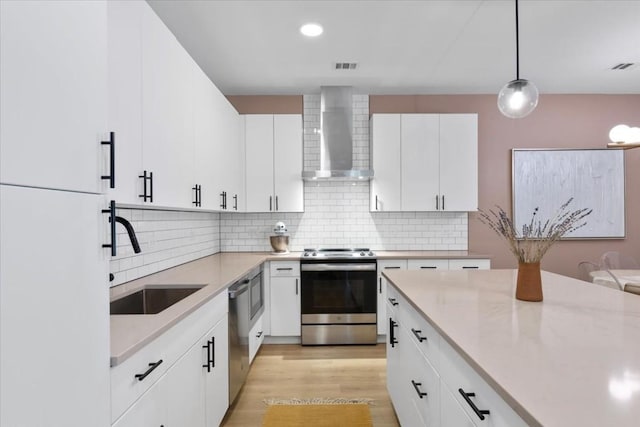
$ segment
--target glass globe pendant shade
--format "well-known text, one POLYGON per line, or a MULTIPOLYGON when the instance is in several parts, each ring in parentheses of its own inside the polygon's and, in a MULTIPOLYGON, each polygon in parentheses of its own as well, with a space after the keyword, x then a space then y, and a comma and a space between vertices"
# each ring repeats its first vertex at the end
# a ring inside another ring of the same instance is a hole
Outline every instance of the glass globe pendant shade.
POLYGON ((525 79, 517 79, 509 82, 500 90, 497 102, 498 107, 501 113, 507 117, 512 118, 521 118, 526 116, 532 112, 536 107, 538 102, 538 89, 533 83, 525 79))

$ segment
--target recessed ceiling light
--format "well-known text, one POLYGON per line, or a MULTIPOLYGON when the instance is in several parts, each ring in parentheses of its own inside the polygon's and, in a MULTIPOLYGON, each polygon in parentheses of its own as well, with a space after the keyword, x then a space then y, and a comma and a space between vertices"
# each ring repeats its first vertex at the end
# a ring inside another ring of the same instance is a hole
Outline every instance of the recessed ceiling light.
POLYGON ((309 23, 302 25, 300 28, 300 32, 304 35, 308 37, 316 37, 322 34, 323 30, 322 26, 318 24, 314 23, 309 23))

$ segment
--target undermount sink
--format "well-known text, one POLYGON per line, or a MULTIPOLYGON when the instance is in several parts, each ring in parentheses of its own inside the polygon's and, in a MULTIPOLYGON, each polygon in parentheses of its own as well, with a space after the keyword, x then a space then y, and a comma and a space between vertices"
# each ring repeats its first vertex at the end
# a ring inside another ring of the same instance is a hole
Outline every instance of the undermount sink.
POLYGON ((163 285, 148 287, 136 292, 115 300, 110 303, 110 315, 135 314, 156 314, 164 310, 192 294, 201 289, 205 285, 181 286, 163 285))

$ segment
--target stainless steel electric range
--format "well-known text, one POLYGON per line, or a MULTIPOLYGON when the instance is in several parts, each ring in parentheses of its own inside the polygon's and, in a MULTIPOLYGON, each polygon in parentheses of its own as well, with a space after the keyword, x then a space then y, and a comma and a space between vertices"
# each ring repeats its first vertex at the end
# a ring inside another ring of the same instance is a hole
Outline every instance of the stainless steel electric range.
POLYGON ((305 249, 301 259, 301 345, 373 344, 377 342, 377 297, 376 276, 377 264, 375 254, 366 248, 340 249, 305 249))

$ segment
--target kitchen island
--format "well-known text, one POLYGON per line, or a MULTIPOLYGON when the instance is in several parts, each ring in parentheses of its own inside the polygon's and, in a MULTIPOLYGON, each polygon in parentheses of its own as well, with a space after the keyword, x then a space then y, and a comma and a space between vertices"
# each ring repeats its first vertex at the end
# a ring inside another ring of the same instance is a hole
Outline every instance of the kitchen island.
MULTIPOLYGON (((547 272, 542 273, 544 301, 539 303, 518 301, 514 298, 516 270, 487 270, 483 271, 390 271, 382 273, 389 279, 389 295, 407 303, 410 311, 433 328, 437 339, 431 341, 431 346, 421 361, 431 360, 430 364, 445 382, 450 350, 474 371, 524 423, 531 425, 560 426, 637 426, 640 418, 640 298, 636 295, 625 293, 547 272)), ((498 425, 496 411, 485 416, 486 422, 481 422, 471 410, 468 416, 476 425, 498 425)), ((456 386, 448 388, 460 403, 459 391, 456 386)), ((398 321, 401 325, 412 319, 406 315, 398 321)), ((482 396, 478 395, 470 398, 479 402, 482 396)), ((397 311, 398 301, 393 301, 393 309, 397 311)), ((446 394, 441 391, 440 396, 443 403, 446 394)))

